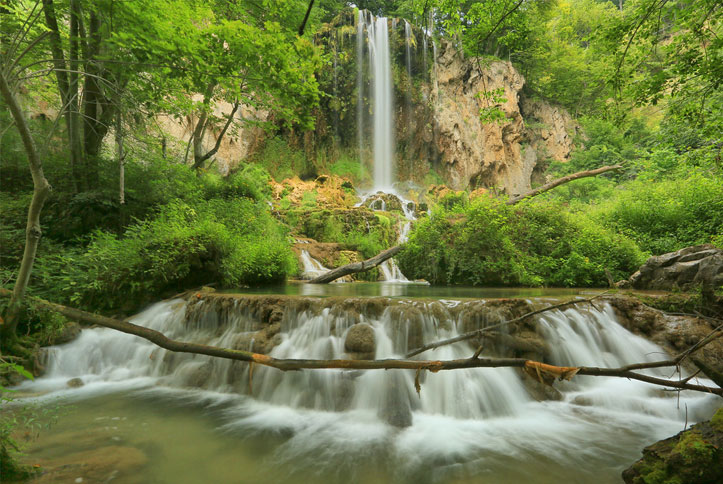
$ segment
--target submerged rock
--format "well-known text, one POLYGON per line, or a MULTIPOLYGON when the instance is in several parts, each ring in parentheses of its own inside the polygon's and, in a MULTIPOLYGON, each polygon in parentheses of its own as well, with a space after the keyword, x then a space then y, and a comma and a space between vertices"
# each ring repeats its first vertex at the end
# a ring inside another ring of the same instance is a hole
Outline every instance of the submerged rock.
POLYGON ((379 417, 392 426, 399 428, 403 428, 411 426, 413 422, 412 409, 410 403, 410 396, 402 373, 397 370, 392 372, 388 372, 386 394, 378 412, 379 417))
POLYGON ((713 484, 723 482, 723 409, 721 407, 710 421, 700 423, 670 438, 655 443, 643 449, 643 457, 621 474, 626 484, 713 484))

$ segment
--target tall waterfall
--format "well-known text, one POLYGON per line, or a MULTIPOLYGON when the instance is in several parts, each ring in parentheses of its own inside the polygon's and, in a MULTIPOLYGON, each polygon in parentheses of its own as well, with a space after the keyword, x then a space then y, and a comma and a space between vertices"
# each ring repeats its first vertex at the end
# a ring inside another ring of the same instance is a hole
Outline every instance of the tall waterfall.
MULTIPOLYGON (((374 189, 391 191, 394 181, 394 161, 395 151, 393 105, 393 85, 391 73, 388 19, 384 17, 375 17, 366 11, 359 11, 359 23, 357 27, 358 101, 363 101, 361 75, 363 40, 362 29, 366 31, 371 84, 373 131, 373 169, 374 189)), ((364 102, 357 102, 357 112, 359 139, 363 139, 363 118, 364 102)))

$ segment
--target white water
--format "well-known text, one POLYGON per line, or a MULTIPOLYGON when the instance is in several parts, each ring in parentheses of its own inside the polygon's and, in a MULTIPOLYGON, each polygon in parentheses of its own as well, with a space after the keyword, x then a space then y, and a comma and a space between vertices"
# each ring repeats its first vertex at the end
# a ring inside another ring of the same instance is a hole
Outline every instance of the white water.
MULTIPOLYGON (((51 349, 47 375, 25 385, 24 389, 82 398, 135 388, 171 388, 187 399, 220 406, 223 430, 241 435, 284 435, 288 438, 276 451, 275 460, 306 463, 319 473, 332 471, 384 446, 390 468, 409 479, 427 469, 426 482, 446 481, 457 474, 482 477, 505 461, 516 473, 528 466, 531 473, 551 456, 564 461, 560 466, 589 474, 589 482, 612 481, 598 476, 613 476, 637 458, 641 446, 680 431, 686 418, 689 423, 708 418, 718 403, 717 397, 681 392, 680 401, 652 385, 618 378, 576 377, 570 382, 556 382, 565 400, 537 402, 528 394, 518 374, 510 368, 471 369, 421 374, 421 395, 414 391, 414 371, 356 371, 324 370, 287 373, 256 366, 253 377, 253 397, 247 396, 249 384, 247 364, 200 356, 167 353, 144 340, 107 329, 85 329, 73 343, 51 349), (66 380, 80 377, 86 385, 78 389, 67 389, 66 380), (412 420, 410 426, 397 430, 386 423, 412 420)), ((345 358, 344 341, 349 328, 356 322, 371 324, 376 340, 376 358, 402 357, 409 349, 410 335, 419 330, 425 342, 451 337, 460 333, 464 313, 479 303, 409 301, 389 307, 376 317, 334 306, 319 311, 285 312, 280 340, 270 355, 279 358, 345 358)), ((548 312, 538 326, 553 354, 551 363, 614 366, 660 359, 661 348, 628 332, 616 323, 611 308, 548 312)), ((134 318, 133 322, 162 332, 171 338, 231 348, 251 349, 258 322, 242 307, 228 309, 222 321, 215 309, 186 320, 183 300, 158 303, 134 318)), ((473 350, 464 342, 421 354, 422 360, 468 358, 473 350)), ((664 370, 650 372, 668 377, 664 370)))
POLYGON ((384 17, 375 17, 366 11, 360 11, 357 26, 357 63, 358 67, 357 78, 357 127, 361 153, 363 149, 361 144, 363 137, 364 106, 362 92, 362 63, 363 56, 362 31, 366 31, 371 84, 371 98, 373 114, 373 170, 374 188, 381 190, 391 190, 394 182, 394 156, 395 152, 393 106, 393 86, 391 72, 388 19, 384 17))

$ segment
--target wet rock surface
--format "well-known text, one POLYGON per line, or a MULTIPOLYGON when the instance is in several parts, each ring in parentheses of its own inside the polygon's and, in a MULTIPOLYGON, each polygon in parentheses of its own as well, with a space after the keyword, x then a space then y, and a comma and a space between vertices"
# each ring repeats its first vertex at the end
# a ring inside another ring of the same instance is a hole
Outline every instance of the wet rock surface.
MULTIPOLYGON (((641 335, 662 346, 673 356, 686 350, 713 332, 716 325, 715 320, 709 318, 692 316, 670 315, 646 305, 636 298, 628 296, 615 296, 607 299, 616 312, 620 324, 633 332, 641 335)), ((723 387, 723 341, 719 338, 712 341, 702 348, 693 353, 683 364, 693 371, 691 362, 718 385, 723 387)))
POLYGON ((352 326, 347 333, 345 341, 345 350, 358 359, 373 359, 376 348, 376 342, 373 328, 369 325, 365 323, 360 323, 352 326))
POLYGON ((696 484, 715 484, 723 482, 723 408, 720 408, 710 421, 700 423, 670 438, 654 443, 644 449, 642 458, 621 474, 626 484, 661 484, 665 483, 696 484))

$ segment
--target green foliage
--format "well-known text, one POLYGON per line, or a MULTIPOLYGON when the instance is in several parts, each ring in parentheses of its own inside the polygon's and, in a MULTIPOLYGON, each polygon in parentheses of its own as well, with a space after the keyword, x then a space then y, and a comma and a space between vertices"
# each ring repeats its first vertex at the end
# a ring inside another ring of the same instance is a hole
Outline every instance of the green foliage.
POLYGON ((505 91, 504 87, 497 88, 487 91, 481 91, 475 94, 475 98, 483 100, 484 105, 479 110, 479 118, 481 123, 484 124, 493 123, 502 124, 506 122, 506 117, 505 112, 499 107, 503 104, 507 102, 507 100, 504 96, 505 91))
POLYGON ((371 181, 371 176, 367 167, 362 164, 360 164, 358 158, 355 158, 346 154, 342 154, 334 163, 329 166, 329 172, 334 175, 349 178, 356 185, 367 183, 371 181))
POLYGON ((151 301, 170 291, 176 291, 205 284, 216 283, 226 287, 283 281, 287 275, 295 273, 296 263, 285 234, 271 216, 265 203, 244 198, 201 201, 193 205, 180 201, 172 202, 162 207, 154 218, 131 225, 122 237, 106 232, 95 232, 88 248, 81 253, 68 253, 39 256, 36 280, 41 278, 40 285, 59 293, 60 299, 84 307, 109 309, 121 307, 135 309, 142 303, 151 301))
POLYGON ((391 220, 395 215, 374 213, 359 209, 335 211, 324 209, 292 209, 285 213, 286 222, 292 229, 293 233, 314 239, 320 242, 332 242, 342 244, 346 249, 360 252, 365 258, 369 258, 390 247, 396 243, 397 235, 395 228, 397 219, 391 220))
POLYGON ((687 246, 713 242, 723 234, 723 177, 712 177, 706 173, 694 171, 688 177, 652 183, 644 179, 628 183, 624 191, 620 191, 616 198, 602 204, 593 215, 607 225, 635 240, 643 250, 658 254, 673 251, 687 246))
POLYGON ((236 171, 224 177, 215 172, 207 172, 202 175, 203 195, 206 199, 210 200, 216 198, 226 199, 243 198, 247 198, 256 201, 261 201, 269 199, 271 195, 271 191, 270 184, 271 178, 267 170, 261 166, 256 164, 246 164, 236 171))
POLYGON ((497 200, 484 197, 471 201, 467 207, 456 205, 450 210, 439 204, 431 217, 420 221, 415 227, 405 248, 399 257, 400 266, 407 277, 428 279, 431 283, 487 285, 607 286, 607 270, 617 279, 626 277, 644 261, 644 255, 631 240, 611 232, 587 217, 567 212, 559 205, 527 202, 514 209, 497 200))
POLYGON ((290 178, 297 175, 303 178, 316 175, 316 171, 313 165, 307 158, 302 150, 292 148, 284 138, 277 136, 266 141, 263 150, 253 157, 253 161, 266 169, 274 179, 279 180, 290 178))

